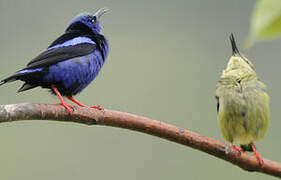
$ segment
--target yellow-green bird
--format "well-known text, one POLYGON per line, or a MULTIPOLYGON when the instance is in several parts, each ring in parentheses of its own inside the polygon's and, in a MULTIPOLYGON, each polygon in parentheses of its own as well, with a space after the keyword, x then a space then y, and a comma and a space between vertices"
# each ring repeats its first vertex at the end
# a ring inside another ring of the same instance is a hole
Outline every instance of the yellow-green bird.
POLYGON ((262 139, 267 131, 270 117, 270 112, 269 103, 270 99, 266 91, 266 87, 264 83, 260 81, 254 68, 253 63, 239 52, 236 45, 233 34, 231 34, 230 39, 232 47, 232 55, 230 58, 226 68, 222 73, 221 77, 217 85, 216 91, 218 122, 220 130, 224 138, 229 142, 231 147, 239 151, 253 151, 261 166, 263 162, 262 157, 258 154, 254 145, 254 142, 262 139), (240 147, 235 146, 231 143, 236 143, 240 144, 240 147))

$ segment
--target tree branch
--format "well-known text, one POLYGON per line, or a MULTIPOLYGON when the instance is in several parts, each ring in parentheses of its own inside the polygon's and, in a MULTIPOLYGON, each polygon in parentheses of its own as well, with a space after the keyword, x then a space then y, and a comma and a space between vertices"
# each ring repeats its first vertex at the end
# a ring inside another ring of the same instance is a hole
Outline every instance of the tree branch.
POLYGON ((62 106, 47 104, 40 104, 24 103, 22 104, 0 105, 0 122, 9 122, 21 120, 49 120, 82 123, 88 125, 102 125, 123 128, 141 132, 162 138, 199 150, 236 165, 245 170, 259 172, 274 176, 281 178, 281 164, 270 160, 264 159, 264 163, 261 167, 254 155, 247 153, 240 153, 232 149, 231 148, 227 154, 225 150, 227 147, 224 143, 196 133, 165 123, 140 116, 127 113, 110 110, 105 110, 101 111, 87 108, 75 107, 72 117, 62 106))

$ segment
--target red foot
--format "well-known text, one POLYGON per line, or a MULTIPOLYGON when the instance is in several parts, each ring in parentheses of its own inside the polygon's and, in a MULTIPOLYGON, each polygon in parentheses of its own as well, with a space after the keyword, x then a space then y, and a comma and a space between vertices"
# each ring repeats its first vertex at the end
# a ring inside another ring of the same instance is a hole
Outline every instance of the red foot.
POLYGON ((103 110, 103 108, 97 105, 89 107, 92 108, 97 109, 101 111, 103 110))
POLYGON ((231 141, 230 146, 230 147, 234 149, 240 153, 244 151, 243 150, 241 147, 234 146, 231 141))
POLYGON ((83 107, 92 108, 100 110, 104 110, 99 106, 93 106, 89 107, 80 103, 80 102, 76 100, 72 97, 71 96, 67 96, 68 99, 73 102, 79 106, 83 107))
POLYGON ((63 106, 68 110, 70 115, 72 115, 72 110, 74 107, 73 106, 66 103, 58 103, 58 105, 62 105, 63 106))
POLYGON ((254 152, 255 157, 256 157, 259 162, 260 166, 264 165, 263 164, 263 159, 259 153, 258 154, 255 146, 252 142, 251 145, 251 146, 254 152))
POLYGON ((55 86, 56 85, 51 85, 51 87, 58 97, 60 101, 61 102, 57 104, 64 106, 67 110, 68 110, 70 115, 72 115, 72 112, 73 106, 70 105, 66 103, 58 90, 55 86))

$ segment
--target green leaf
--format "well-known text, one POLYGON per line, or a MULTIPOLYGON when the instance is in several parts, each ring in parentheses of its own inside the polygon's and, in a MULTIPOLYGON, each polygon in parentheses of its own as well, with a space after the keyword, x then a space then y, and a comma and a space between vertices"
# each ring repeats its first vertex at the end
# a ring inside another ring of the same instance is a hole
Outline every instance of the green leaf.
POLYGON ((257 0, 253 13, 253 15, 251 21, 250 34, 248 40, 248 45, 250 45, 257 41, 264 40, 273 39, 279 37, 281 34, 281 0, 257 0))

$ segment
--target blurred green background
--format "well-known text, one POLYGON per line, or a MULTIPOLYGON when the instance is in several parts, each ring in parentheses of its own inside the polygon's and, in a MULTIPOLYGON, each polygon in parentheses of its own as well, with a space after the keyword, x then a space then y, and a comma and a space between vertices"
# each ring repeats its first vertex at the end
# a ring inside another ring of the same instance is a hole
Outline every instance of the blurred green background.
MULTIPOLYGON (((112 0, 97 1, 93 0, 50 0, 46 1, 32 0, 19 1, 11 0, 0 0, 0 42, 1 59, 0 63, 1 79, 26 65, 26 63, 42 51, 57 37, 62 34, 71 19, 78 13, 86 11, 94 12, 101 7, 107 7, 112 10, 101 18, 104 32, 111 44, 109 56, 105 65, 97 79, 76 98, 89 105, 98 104, 105 108, 133 113, 172 124, 224 141, 217 127, 215 92, 216 83, 231 54, 231 49, 228 37, 232 31, 240 48, 254 63, 259 76, 267 85, 271 100, 271 108, 272 116, 269 130, 264 140, 256 144, 262 156, 281 162, 280 122, 281 111, 280 52, 281 40, 269 41, 256 44, 249 50, 242 50, 243 43, 248 34, 251 14, 256 1, 215 0, 211 1, 195 0, 160 1, 112 0)), ((108 127, 79 125, 81 124, 44 121, 26 121, 20 122, 4 123, 0 125, 0 179, 40 180, 62 180, 93 179, 136 180, 153 179, 157 180, 184 179, 235 179, 260 180, 273 178, 265 175, 246 172, 228 163, 193 149, 151 136, 127 130, 108 127)), ((23 83, 17 82, 1 87, 1 104, 27 102, 56 103, 58 98, 39 88, 19 94, 15 92, 23 83)))

